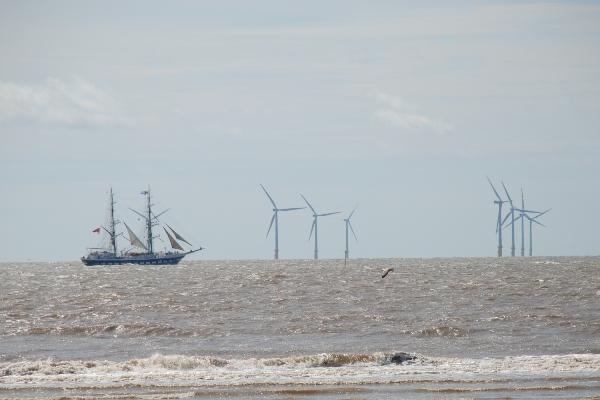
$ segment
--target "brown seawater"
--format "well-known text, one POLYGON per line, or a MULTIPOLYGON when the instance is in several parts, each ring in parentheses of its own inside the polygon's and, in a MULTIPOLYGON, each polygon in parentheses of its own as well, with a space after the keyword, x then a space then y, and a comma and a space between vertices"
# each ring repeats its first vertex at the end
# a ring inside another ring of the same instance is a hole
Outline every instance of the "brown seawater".
POLYGON ((534 258, 375 259, 353 260, 344 268, 343 261, 189 261, 176 266, 120 266, 86 267, 79 263, 0 263, 0 397, 65 397, 84 397, 111 396, 198 398, 225 396, 256 399, 261 397, 378 398, 388 395, 417 398, 462 397, 589 397, 600 392, 600 257, 534 258), (416 359, 398 365, 391 360, 397 351, 415 354, 416 359), (382 269, 395 268, 385 279, 381 279, 382 269))

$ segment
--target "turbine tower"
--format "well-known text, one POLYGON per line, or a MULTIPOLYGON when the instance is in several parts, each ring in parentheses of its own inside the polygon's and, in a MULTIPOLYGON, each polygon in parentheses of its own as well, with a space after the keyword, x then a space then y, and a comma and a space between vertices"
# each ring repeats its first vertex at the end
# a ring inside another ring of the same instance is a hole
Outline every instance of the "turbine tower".
POLYGON ((352 232, 355 238, 355 240, 358 240, 354 230, 351 224, 350 220, 356 210, 356 206, 354 209, 344 221, 345 223, 345 251, 344 264, 346 265, 347 260, 349 257, 349 227, 352 232))
POLYGON ((278 208, 276 204, 273 199, 263 185, 261 183, 261 187, 269 199, 273 206, 273 215, 271 219, 270 224, 266 235, 267 238, 274 223, 275 225, 275 239, 274 259, 277 260, 279 259, 279 246, 278 231, 279 233, 278 226, 278 213, 283 212, 302 209, 307 208, 305 207, 283 208, 278 208))
POLYGON ((513 204, 512 200, 505 185, 504 184, 502 180, 501 183, 503 187, 509 201, 511 207, 509 212, 504 219, 501 224, 501 228, 510 215, 511 219, 511 256, 514 257, 515 255, 515 241, 514 220, 515 222, 514 214, 515 208, 513 204))
POLYGON ((531 224, 535 223, 543 227, 547 226, 537 221, 536 219, 550 211, 550 209, 549 209, 545 211, 541 213, 540 213, 534 217, 530 217, 527 213, 523 215, 528 219, 529 223, 529 255, 531 258, 532 254, 533 233, 532 229, 533 225, 531 224))
MULTIPOLYGON (((520 255, 525 257, 525 231, 524 222, 525 218, 529 218, 529 214, 542 214, 538 211, 529 210, 525 209, 523 189, 521 187, 521 208, 514 208, 514 211, 519 211, 519 216, 508 224, 510 225, 514 223, 520 219, 521 221, 521 244, 520 255)), ((530 233, 530 241, 531 239, 531 231, 530 233)))
POLYGON ((320 214, 317 213, 313 207, 304 196, 300 194, 313 213, 313 221, 310 232, 309 237, 309 241, 312 235, 314 229, 314 259, 317 260, 318 258, 318 217, 322 217, 336 214, 340 213, 339 211, 320 214))
POLYGON ((532 230, 533 222, 543 227, 547 227, 543 224, 536 220, 551 210, 551 209, 546 210, 542 212, 527 210, 517 209, 515 210, 520 212, 519 218, 518 216, 514 221, 518 221, 519 219, 523 220, 527 218, 529 222, 529 256, 532 256, 533 231, 532 230), (538 214, 532 217, 527 213, 533 213, 538 214))
POLYGON ((502 200, 502 199, 493 185, 489 177, 486 177, 497 199, 498 200, 494 200, 494 204, 498 205, 498 214, 496 226, 496 232, 498 235, 498 241, 497 256, 502 258, 502 206, 506 201, 502 200))
MULTIPOLYGON (((521 254, 520 254, 523 258, 525 252, 524 233, 524 218, 521 217, 521 254)), ((521 207, 521 216, 526 215, 524 211, 525 211, 524 198, 523 189, 521 186, 521 198, 522 202, 521 207)))

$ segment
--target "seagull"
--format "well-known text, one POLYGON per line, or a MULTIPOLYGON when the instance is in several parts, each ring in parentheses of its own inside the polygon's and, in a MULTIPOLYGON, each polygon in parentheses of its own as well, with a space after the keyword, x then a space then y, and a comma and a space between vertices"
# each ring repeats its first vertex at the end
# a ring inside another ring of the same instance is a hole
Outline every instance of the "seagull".
POLYGON ((386 277, 389 273, 389 272, 393 272, 394 270, 393 268, 389 268, 387 269, 386 269, 383 273, 381 277, 382 279, 386 277))

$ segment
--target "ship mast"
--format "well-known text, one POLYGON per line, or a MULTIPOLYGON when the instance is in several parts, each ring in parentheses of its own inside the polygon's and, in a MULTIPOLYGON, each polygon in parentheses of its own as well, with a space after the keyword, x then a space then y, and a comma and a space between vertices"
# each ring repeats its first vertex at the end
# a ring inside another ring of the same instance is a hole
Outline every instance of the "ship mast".
POLYGON ((114 198, 112 187, 111 186, 110 193, 110 219, 109 230, 110 242, 113 254, 115 256, 117 255, 116 232, 115 226, 116 224, 114 214, 114 207, 115 203, 114 198))
POLYGON ((147 194, 147 215, 146 219, 147 227, 147 243, 148 253, 151 254, 153 253, 153 232, 152 234, 153 220, 151 206, 152 206, 151 201, 150 187, 148 185, 148 190, 141 193, 147 194))
MULTIPOLYGON (((147 200, 146 205, 146 209, 144 213, 135 210, 131 208, 129 209, 145 220, 146 226, 146 246, 142 243, 136 238, 131 240, 137 239, 137 243, 136 246, 143 248, 147 250, 147 254, 153 254, 153 237, 154 239, 152 228, 159 224, 158 217, 165 213, 168 209, 162 212, 157 215, 153 214, 152 208, 150 187, 148 185, 148 189, 141 192, 142 195, 145 195, 147 200)), ((131 238, 132 233, 131 231, 130 236, 131 238)))

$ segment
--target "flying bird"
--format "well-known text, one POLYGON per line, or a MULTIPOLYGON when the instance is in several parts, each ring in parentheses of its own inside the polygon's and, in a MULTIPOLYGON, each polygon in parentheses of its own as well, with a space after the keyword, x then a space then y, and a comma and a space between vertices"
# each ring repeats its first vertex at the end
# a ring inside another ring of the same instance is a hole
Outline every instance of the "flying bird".
POLYGON ((386 277, 389 273, 394 271, 394 269, 393 268, 390 268, 386 269, 383 273, 381 277, 382 279, 386 277))

